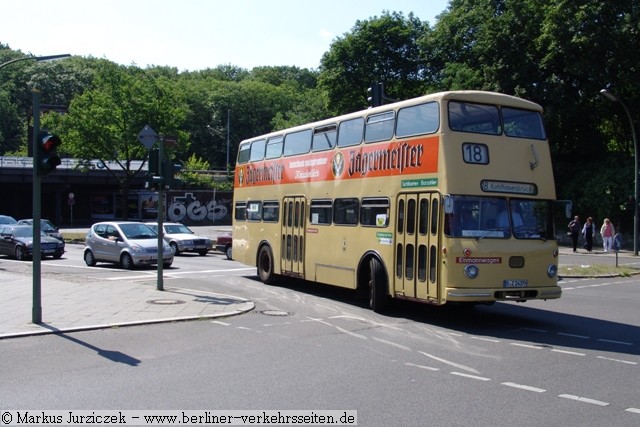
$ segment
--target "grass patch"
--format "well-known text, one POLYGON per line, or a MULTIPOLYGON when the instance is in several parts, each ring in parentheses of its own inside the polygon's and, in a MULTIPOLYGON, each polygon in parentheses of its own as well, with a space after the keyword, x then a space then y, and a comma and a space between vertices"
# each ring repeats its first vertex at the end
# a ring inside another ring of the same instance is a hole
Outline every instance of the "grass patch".
POLYGON ((614 265, 565 265, 559 267, 559 276, 586 276, 611 275, 630 276, 634 274, 640 273, 640 270, 624 266, 615 267, 614 265))

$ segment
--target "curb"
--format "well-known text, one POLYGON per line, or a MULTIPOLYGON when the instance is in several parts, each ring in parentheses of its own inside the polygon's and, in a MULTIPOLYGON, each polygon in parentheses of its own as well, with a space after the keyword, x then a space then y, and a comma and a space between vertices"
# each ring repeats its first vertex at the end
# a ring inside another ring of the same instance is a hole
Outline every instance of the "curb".
MULTIPOLYGON (((188 316, 173 318, 153 319, 137 321, 93 325, 81 326, 59 329, 51 327, 49 329, 20 332, 0 335, 0 340, 33 336, 52 335, 61 335, 66 333, 70 333, 105 329, 156 324, 166 323, 181 322, 229 317, 249 312, 255 309, 255 303, 246 300, 245 302, 239 303, 247 306, 233 311, 217 313, 216 314, 196 316, 188 316)), ((46 323, 35 325, 47 328, 46 323)))

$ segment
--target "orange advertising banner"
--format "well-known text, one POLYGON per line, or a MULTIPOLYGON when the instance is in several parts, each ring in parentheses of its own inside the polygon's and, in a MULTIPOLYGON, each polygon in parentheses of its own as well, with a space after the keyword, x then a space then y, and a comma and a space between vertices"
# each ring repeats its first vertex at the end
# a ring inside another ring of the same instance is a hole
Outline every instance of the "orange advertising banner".
POLYGON ((375 177, 404 176, 420 174, 437 173, 439 136, 432 136, 410 140, 396 141, 388 143, 362 144, 355 147, 308 154, 300 156, 255 162, 236 166, 235 187, 241 187, 321 181, 356 179, 375 177))

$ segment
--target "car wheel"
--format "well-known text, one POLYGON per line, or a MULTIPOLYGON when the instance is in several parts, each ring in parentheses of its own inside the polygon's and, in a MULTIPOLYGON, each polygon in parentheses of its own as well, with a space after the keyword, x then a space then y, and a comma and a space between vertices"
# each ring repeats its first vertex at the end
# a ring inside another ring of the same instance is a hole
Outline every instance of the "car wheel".
POLYGON ((24 250, 25 249, 20 246, 16 246, 15 251, 15 258, 18 260, 25 260, 26 258, 26 254, 24 250))
POLYGON ((86 250, 84 256, 85 263, 89 266, 94 266, 96 265, 96 261, 94 256, 92 252, 90 250, 86 250))
POLYGON ((208 252, 208 250, 200 250, 202 251, 198 251, 199 255, 204 256, 206 256, 208 252))
POLYGON ((179 251, 178 246, 175 242, 171 242, 170 245, 173 251, 175 256, 179 255, 179 251))
POLYGON ((61 253, 57 253, 53 255, 53 258, 55 259, 59 259, 63 256, 62 255, 61 253))
POLYGON ((232 260, 232 247, 230 244, 226 249, 226 257, 230 260, 232 260))
POLYGON ((170 262, 164 262, 163 264, 163 268, 167 268, 171 267, 172 263, 172 261, 170 262))
POLYGON ((120 263, 122 268, 127 270, 131 270, 132 269, 134 264, 132 259, 130 255, 127 253, 123 253, 120 258, 120 263))

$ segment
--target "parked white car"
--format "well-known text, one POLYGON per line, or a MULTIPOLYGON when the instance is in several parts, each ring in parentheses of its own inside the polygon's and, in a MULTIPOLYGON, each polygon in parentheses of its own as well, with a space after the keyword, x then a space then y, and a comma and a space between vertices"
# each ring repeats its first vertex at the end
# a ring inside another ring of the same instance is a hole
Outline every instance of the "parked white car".
MULTIPOLYGON (((164 237, 165 241, 169 244, 174 251, 175 255, 178 255, 183 252, 195 252, 203 256, 207 255, 208 251, 212 248, 212 241, 208 238, 195 235, 193 231, 183 224, 177 223, 163 223, 164 237)), ((157 222, 148 222, 147 225, 155 231, 157 232, 158 228, 157 222)))

